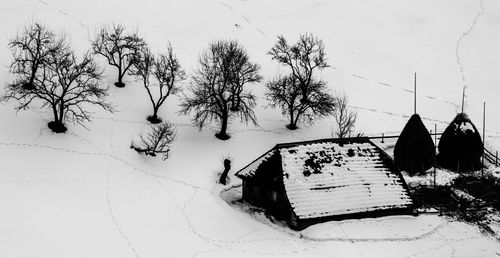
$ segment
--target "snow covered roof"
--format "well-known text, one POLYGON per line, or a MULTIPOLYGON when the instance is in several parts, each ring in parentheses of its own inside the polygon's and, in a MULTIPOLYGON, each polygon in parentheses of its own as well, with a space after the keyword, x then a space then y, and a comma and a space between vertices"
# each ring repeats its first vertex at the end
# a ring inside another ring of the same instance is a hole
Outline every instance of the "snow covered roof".
POLYGON ((255 174, 255 172, 260 165, 268 159, 275 153, 274 149, 271 149, 252 162, 248 165, 236 173, 234 174, 240 177, 253 177, 255 174))
POLYGON ((406 208, 412 203, 401 177, 390 169, 382 160, 380 150, 367 140, 341 144, 334 141, 313 142, 300 144, 278 145, 245 168, 236 174, 241 177, 253 177, 258 166, 275 153, 281 155, 283 176, 283 181, 286 193, 293 210, 300 219, 314 218, 373 211, 398 208, 406 208))

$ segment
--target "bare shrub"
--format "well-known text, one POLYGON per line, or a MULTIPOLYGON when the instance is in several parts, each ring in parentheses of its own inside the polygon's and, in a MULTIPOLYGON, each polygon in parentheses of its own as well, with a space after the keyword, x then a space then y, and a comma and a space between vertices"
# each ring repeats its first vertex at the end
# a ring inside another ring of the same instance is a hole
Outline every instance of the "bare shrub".
POLYGON ((163 123, 152 125, 150 132, 146 135, 139 135, 140 138, 138 142, 131 141, 131 148, 140 153, 154 157, 158 154, 163 154, 163 160, 168 159, 170 150, 171 143, 175 140, 176 136, 176 130, 174 126, 170 123, 166 122, 161 122, 163 123))
POLYGON ((348 97, 344 94, 335 97, 335 109, 333 115, 335 122, 335 133, 336 137, 341 138, 351 137, 354 131, 356 121, 357 117, 357 112, 353 110, 348 107, 348 97))

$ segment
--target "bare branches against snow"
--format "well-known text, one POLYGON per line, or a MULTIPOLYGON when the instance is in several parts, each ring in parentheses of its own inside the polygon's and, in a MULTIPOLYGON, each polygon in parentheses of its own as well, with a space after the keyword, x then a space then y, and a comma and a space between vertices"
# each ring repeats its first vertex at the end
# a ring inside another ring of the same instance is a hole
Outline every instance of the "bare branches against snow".
POLYGON ((118 70, 118 79, 114 86, 120 87, 124 87, 123 78, 133 64, 137 61, 136 56, 146 45, 145 41, 140 37, 137 32, 125 33, 125 26, 120 24, 114 24, 110 27, 104 27, 99 30, 91 41, 92 49, 94 53, 105 57, 109 65, 116 67, 118 70))
POLYGON ((199 59, 199 67, 192 76, 192 81, 189 90, 191 94, 183 96, 180 113, 186 115, 194 112, 193 123, 201 129, 207 123, 211 121, 219 122, 221 126, 220 132, 216 134, 216 137, 223 140, 230 139, 227 133, 228 121, 233 114, 239 117, 242 122, 246 123, 251 122, 257 124, 256 116, 253 110, 256 105, 256 98, 254 94, 244 88, 247 83, 259 82, 262 78, 258 73, 259 67, 257 64, 251 63, 245 49, 237 41, 231 41, 219 40, 210 44, 208 49, 203 52, 199 59))
POLYGON ((178 59, 174 53, 171 45, 169 44, 166 53, 162 53, 155 56, 148 47, 144 47, 137 55, 137 60, 131 68, 130 74, 140 78, 147 92, 153 108, 153 114, 147 118, 152 123, 160 123, 162 120, 158 116, 159 109, 165 102, 168 96, 176 94, 180 91, 179 82, 185 80, 186 74, 182 68, 178 59), (157 93, 153 94, 154 89, 155 87, 157 89, 157 93))
POLYGON ((40 101, 42 106, 52 110, 55 120, 49 123, 49 127, 55 132, 66 132, 65 120, 80 123, 84 121, 90 121, 91 113, 88 108, 88 104, 98 106, 107 111, 113 111, 113 107, 104 100, 107 95, 107 88, 101 87, 100 82, 102 72, 91 54, 85 53, 80 61, 70 47, 67 38, 63 35, 57 35, 39 23, 28 27, 9 44, 14 56, 11 66, 11 72, 17 75, 15 81, 7 86, 7 92, 2 96, 2 100, 15 100, 19 102, 18 110, 29 108, 34 101, 40 101))
POLYGON ((305 34, 300 36, 299 42, 290 46, 283 36, 279 36, 278 40, 268 53, 272 58, 290 69, 290 73, 283 76, 281 75, 267 83, 267 91, 266 95, 272 107, 280 107, 284 115, 289 117, 289 123, 286 127, 292 130, 296 129, 298 121, 301 119, 311 123, 316 119, 323 117, 332 113, 334 109, 334 99, 327 91, 326 82, 314 78, 314 72, 328 67, 324 45, 321 39, 319 39, 310 34, 305 34))
POLYGON ((140 138, 138 142, 131 142, 131 148, 135 150, 139 153, 143 153, 150 156, 155 156, 158 154, 163 154, 163 160, 168 159, 170 150, 171 143, 175 140, 176 136, 176 130, 172 123, 164 122, 159 124, 153 125, 150 132, 146 135, 140 135, 140 138))

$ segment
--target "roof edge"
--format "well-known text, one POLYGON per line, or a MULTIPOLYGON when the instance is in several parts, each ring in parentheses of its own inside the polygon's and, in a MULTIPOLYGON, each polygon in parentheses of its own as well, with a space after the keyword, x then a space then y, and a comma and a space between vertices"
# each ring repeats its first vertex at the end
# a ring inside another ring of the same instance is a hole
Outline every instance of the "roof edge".
POLYGON ((255 159, 244 167, 237 171, 234 175, 242 179, 245 178, 239 173, 244 170, 265 156, 272 151, 283 148, 287 148, 302 145, 328 142, 335 143, 359 143, 364 142, 362 143, 368 142, 372 143, 369 137, 350 137, 346 138, 326 138, 314 140, 302 141, 283 143, 279 143, 255 159))

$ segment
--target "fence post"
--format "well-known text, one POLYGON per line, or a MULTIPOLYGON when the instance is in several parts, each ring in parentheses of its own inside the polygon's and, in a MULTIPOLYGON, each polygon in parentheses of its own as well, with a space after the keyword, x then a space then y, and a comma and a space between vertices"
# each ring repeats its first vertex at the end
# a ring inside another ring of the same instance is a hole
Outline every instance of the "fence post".
POLYGON ((496 151, 495 161, 495 165, 498 166, 498 151, 496 151))
POLYGON ((437 151, 437 124, 435 124, 435 130, 434 141, 436 149, 437 151))
POLYGON ((382 138, 381 143, 384 143, 384 133, 382 133, 382 138))

